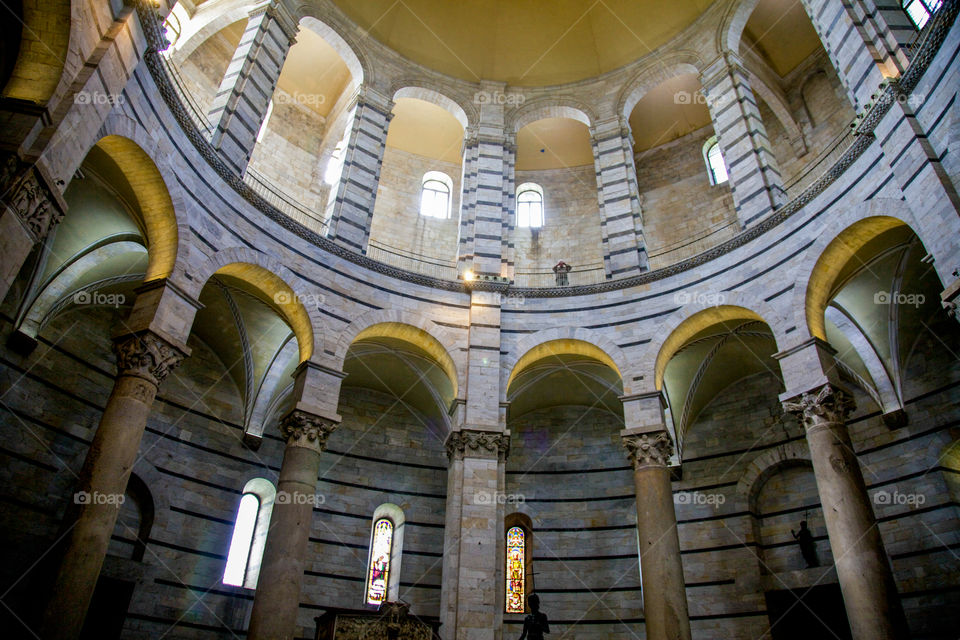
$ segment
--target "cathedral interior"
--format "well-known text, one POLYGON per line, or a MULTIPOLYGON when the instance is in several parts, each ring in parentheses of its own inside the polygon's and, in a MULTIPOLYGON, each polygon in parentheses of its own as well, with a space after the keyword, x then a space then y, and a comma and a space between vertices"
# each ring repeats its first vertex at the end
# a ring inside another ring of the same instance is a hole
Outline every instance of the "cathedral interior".
POLYGON ((960 0, 40 0, 3 0, 0 91, 0 618, 4 638, 52 640, 387 640, 540 640, 956 640, 960 623, 960 12, 960 0))

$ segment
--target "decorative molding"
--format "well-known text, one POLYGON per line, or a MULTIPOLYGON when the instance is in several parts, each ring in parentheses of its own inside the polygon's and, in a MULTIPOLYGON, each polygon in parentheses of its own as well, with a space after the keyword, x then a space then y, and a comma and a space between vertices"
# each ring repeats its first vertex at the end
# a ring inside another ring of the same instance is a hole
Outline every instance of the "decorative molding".
POLYGON ((837 425, 844 425, 849 414, 855 409, 855 402, 850 394, 828 383, 815 390, 804 393, 798 398, 783 403, 784 412, 796 414, 803 423, 807 433, 837 425))
POLYGON ((674 452, 674 448, 672 440, 666 430, 646 433, 622 436, 622 441, 628 453, 629 458, 635 470, 647 467, 667 467, 674 452))
POLYGON ((313 450, 318 453, 325 450, 328 437, 337 427, 336 423, 328 419, 301 410, 295 409, 286 415, 281 421, 279 426, 281 433, 289 447, 301 447, 313 450))
POLYGON ((0 162, 0 191, 4 196, 4 201, 16 215, 35 243, 43 240, 52 228, 64 218, 66 208, 59 194, 55 194, 49 183, 36 167, 22 162, 15 153, 9 153, 0 162))
POLYGON ((181 363, 186 354, 153 332, 143 332, 125 335, 114 340, 113 349, 116 357, 119 376, 134 376, 142 378, 156 386, 160 385, 170 372, 181 363))
POLYGON ((504 462, 509 452, 510 436, 501 432, 473 430, 453 431, 448 437, 446 444, 447 455, 450 460, 461 460, 465 457, 497 459, 504 462))

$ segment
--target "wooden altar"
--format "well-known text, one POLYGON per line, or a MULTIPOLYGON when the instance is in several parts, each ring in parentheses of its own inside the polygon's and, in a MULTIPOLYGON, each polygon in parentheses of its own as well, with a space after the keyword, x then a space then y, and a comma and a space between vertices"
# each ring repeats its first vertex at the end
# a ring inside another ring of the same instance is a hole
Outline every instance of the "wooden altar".
POLYGON ((315 618, 316 626, 315 640, 439 640, 438 630, 440 626, 439 618, 410 615, 408 604, 403 602, 390 602, 382 604, 378 611, 329 608, 324 614, 315 618))

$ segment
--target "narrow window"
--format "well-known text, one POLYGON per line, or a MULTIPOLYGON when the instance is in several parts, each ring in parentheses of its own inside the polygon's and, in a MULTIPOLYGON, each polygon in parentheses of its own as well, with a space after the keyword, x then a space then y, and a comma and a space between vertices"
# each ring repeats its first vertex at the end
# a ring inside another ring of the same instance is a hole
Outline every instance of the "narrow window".
POLYGON ((525 589, 526 585, 525 564, 525 532, 520 526, 513 526, 506 533, 506 613, 523 613, 525 609, 525 589))
POLYGON ((931 16, 942 6, 942 0, 904 0, 900 3, 910 19, 918 30, 922 30, 931 16))
POLYGON ((386 600, 388 591, 394 525, 388 518, 381 518, 375 522, 373 530, 365 602, 371 605, 380 605, 386 600))
POLYGON ((445 219, 450 217, 450 198, 452 187, 452 181, 445 173, 434 171, 430 171, 423 176, 421 189, 420 214, 429 217, 445 219))
POLYGON ((517 188, 517 227, 523 227, 538 228, 543 226, 544 222, 544 200, 542 187, 534 183, 526 183, 517 188))
POLYGON ((262 142, 269 121, 272 115, 274 107, 274 101, 271 99, 268 103, 267 110, 264 118, 257 135, 256 142, 258 143, 262 142))
POLYGON ((728 181, 728 174, 719 144, 714 136, 704 146, 704 156, 711 184, 717 185, 728 181))
POLYGON ((229 585, 255 589, 257 584, 261 562, 276 493, 274 486, 268 480, 261 478, 254 478, 245 485, 237 513, 222 582, 229 585))

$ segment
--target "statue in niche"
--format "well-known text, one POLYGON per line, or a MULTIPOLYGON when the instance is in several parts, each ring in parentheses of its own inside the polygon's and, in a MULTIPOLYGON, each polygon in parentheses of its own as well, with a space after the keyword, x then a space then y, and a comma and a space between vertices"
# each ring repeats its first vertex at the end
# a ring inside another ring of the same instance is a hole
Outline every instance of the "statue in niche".
POLYGON ((536 594, 531 594, 528 599, 529 608, 533 612, 525 617, 524 622, 523 631, 520 640, 544 640, 544 634, 550 632, 547 615, 539 611, 540 600, 536 594))
POLYGON ((808 527, 807 519, 800 522, 800 531, 794 532, 791 528, 791 533, 798 543, 802 555, 807 564, 807 568, 819 567, 819 562, 816 549, 816 544, 812 534, 808 527))

